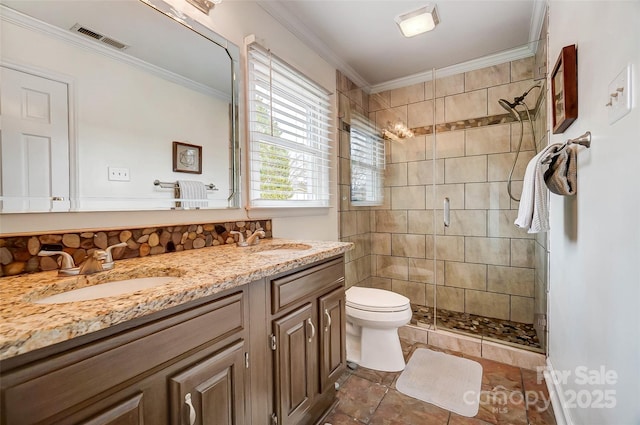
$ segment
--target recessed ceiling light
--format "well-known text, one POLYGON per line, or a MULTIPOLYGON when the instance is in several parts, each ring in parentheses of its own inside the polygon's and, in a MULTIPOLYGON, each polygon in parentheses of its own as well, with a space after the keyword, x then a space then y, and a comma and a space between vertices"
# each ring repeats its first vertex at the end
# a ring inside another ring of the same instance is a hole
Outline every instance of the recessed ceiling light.
POLYGON ((436 6, 435 4, 430 4, 413 11, 398 16, 394 19, 405 37, 411 37, 433 30, 439 22, 436 6))

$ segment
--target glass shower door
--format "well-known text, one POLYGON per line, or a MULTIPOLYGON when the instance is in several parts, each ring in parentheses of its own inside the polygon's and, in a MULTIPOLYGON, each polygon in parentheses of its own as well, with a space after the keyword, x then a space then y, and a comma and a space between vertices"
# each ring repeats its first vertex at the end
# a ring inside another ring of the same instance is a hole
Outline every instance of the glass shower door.
POLYGON ((501 343, 514 344, 537 351, 543 350, 534 325, 537 310, 543 308, 536 292, 536 238, 513 224, 518 212, 518 201, 511 199, 507 189, 510 178, 512 190, 518 200, 526 166, 536 153, 533 134, 527 116, 535 117, 542 107, 539 98, 542 83, 533 80, 534 58, 528 57, 458 74, 446 75, 435 73, 434 88, 435 105, 432 155, 434 159, 433 184, 426 203, 433 209, 433 266, 435 273, 433 292, 434 322, 437 327, 501 343), (518 98, 524 96, 524 108, 519 103, 516 112, 506 110, 501 100, 518 98))

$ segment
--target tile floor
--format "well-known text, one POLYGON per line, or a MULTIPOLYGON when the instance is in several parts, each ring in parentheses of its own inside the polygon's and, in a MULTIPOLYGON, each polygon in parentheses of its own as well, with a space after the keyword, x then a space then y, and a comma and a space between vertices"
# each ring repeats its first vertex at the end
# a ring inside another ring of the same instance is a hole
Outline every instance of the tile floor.
POLYGON ((538 382, 536 371, 529 370, 459 353, 401 339, 406 361, 416 348, 422 347, 472 359, 479 362, 483 368, 480 407, 478 414, 473 418, 464 417, 431 404, 407 396, 395 390, 395 383, 401 372, 381 372, 359 367, 354 371, 348 370, 339 380, 338 403, 322 423, 326 425, 357 425, 361 424, 384 425, 556 425, 545 382, 538 382))

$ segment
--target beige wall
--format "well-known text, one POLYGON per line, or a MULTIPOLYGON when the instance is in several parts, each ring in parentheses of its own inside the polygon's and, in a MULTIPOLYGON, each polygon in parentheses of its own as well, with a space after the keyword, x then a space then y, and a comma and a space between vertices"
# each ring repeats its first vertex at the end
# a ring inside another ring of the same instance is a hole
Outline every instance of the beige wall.
MULTIPOLYGON (((432 81, 370 95, 369 116, 382 128, 389 122, 402 121, 417 133, 428 133, 403 141, 391 141, 386 172, 385 204, 371 212, 372 285, 393 290, 409 297, 413 303, 430 306, 434 305, 434 287, 439 308, 528 323, 532 323, 534 312, 534 237, 514 226, 518 203, 510 200, 505 186, 519 138, 520 125, 512 122, 497 102, 500 98, 512 99, 521 94, 533 84, 532 75, 533 57, 435 80, 435 103, 436 137, 432 135, 434 99, 432 81), (451 204, 451 226, 444 228, 442 206, 444 197, 449 197, 451 204)), ((514 194, 519 197, 525 167, 534 154, 530 127, 526 121, 522 151, 515 170, 514 194)), ((534 90, 526 100, 530 108, 534 108, 540 90, 534 90)))

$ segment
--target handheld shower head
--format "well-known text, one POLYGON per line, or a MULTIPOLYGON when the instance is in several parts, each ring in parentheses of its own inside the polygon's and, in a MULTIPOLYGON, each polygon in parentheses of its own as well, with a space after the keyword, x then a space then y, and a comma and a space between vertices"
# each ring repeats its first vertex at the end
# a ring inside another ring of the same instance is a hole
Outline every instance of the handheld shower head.
POLYGON ((533 88, 541 88, 541 83, 536 83, 524 92, 521 96, 514 98, 514 102, 510 102, 504 99, 499 99, 498 103, 506 110, 507 110, 516 121, 521 121, 521 117, 516 109, 516 106, 523 104, 524 99, 533 88))
POLYGON ((498 103, 506 110, 508 111, 513 118, 517 121, 521 121, 521 118, 519 114, 515 108, 516 105, 517 107, 517 103, 512 103, 504 99, 499 99, 498 103))
POLYGON ((514 98, 514 104, 517 105, 522 103, 524 99, 532 89, 537 88, 541 88, 541 83, 538 82, 533 85, 522 94, 521 96, 514 98))
POLYGON ((511 187, 513 175, 522 146, 524 131, 524 125, 519 113, 516 108, 519 105, 523 105, 525 110, 526 115, 531 126, 531 130, 533 138, 534 150, 538 153, 536 146, 537 139, 536 138, 534 125, 529 112, 529 108, 524 101, 524 99, 533 88, 540 88, 542 87, 541 83, 536 83, 523 93, 521 96, 514 98, 513 102, 510 102, 504 99, 499 99, 498 102, 514 119, 520 123, 520 135, 516 153, 508 178, 507 185, 507 191, 510 198, 516 201, 521 201, 513 196, 511 187))

